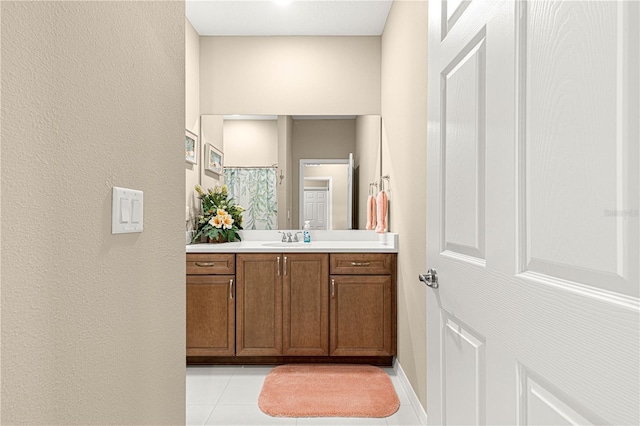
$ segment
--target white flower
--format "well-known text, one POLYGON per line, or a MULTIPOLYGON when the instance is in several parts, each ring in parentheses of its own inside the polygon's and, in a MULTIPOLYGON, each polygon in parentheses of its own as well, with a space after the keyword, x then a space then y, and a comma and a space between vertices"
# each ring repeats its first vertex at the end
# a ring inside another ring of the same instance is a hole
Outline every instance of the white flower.
POLYGON ((228 214, 221 218, 225 229, 231 229, 234 221, 234 219, 228 214))
POLYGON ((220 216, 214 216, 209 222, 210 225, 215 227, 216 228, 221 228, 223 225, 222 217, 220 216))

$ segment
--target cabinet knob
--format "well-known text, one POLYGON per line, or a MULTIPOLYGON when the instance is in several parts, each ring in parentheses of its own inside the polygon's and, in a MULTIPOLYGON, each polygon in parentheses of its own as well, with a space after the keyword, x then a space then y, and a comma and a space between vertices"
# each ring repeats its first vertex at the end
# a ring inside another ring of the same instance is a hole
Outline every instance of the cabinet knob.
POLYGON ((214 262, 195 262, 195 265, 201 267, 212 267, 214 266, 214 262))
POLYGON ((333 278, 331 281, 331 296, 333 300, 335 297, 335 281, 333 278))
POLYGON ((233 299, 233 279, 230 279, 229 286, 229 296, 232 301, 233 299))

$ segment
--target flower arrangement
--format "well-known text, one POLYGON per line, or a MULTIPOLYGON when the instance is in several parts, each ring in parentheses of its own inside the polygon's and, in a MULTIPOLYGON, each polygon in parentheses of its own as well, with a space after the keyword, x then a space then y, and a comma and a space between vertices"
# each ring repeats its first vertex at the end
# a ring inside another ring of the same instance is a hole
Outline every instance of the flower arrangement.
POLYGON ((196 231, 192 239, 192 243, 198 240, 203 236, 215 241, 228 241, 241 240, 238 230, 242 229, 242 213, 245 209, 236 203, 233 199, 228 196, 228 189, 226 185, 218 186, 205 192, 200 185, 196 185, 195 190, 198 194, 202 205, 202 214, 197 217, 196 231))

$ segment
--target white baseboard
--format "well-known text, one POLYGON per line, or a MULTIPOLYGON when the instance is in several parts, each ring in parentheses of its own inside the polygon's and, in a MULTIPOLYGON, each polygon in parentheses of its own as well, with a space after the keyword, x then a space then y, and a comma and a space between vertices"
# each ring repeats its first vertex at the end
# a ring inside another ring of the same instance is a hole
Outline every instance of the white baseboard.
POLYGON ((399 378, 405 392, 410 400, 413 409, 416 416, 420 422, 420 424, 427 425, 427 415, 423 408, 421 403, 413 389, 409 381, 396 357, 394 361, 393 369, 399 378))

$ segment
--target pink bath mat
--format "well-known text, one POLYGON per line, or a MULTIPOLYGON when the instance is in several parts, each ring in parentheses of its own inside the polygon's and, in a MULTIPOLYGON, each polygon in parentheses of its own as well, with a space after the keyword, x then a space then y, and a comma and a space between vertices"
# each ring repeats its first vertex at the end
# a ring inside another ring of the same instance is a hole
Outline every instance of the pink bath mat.
POLYGON ((364 365, 291 364, 276 367, 266 376, 258 401, 260 409, 268 415, 279 417, 388 417, 399 409, 399 400, 389 376, 379 367, 364 365))

